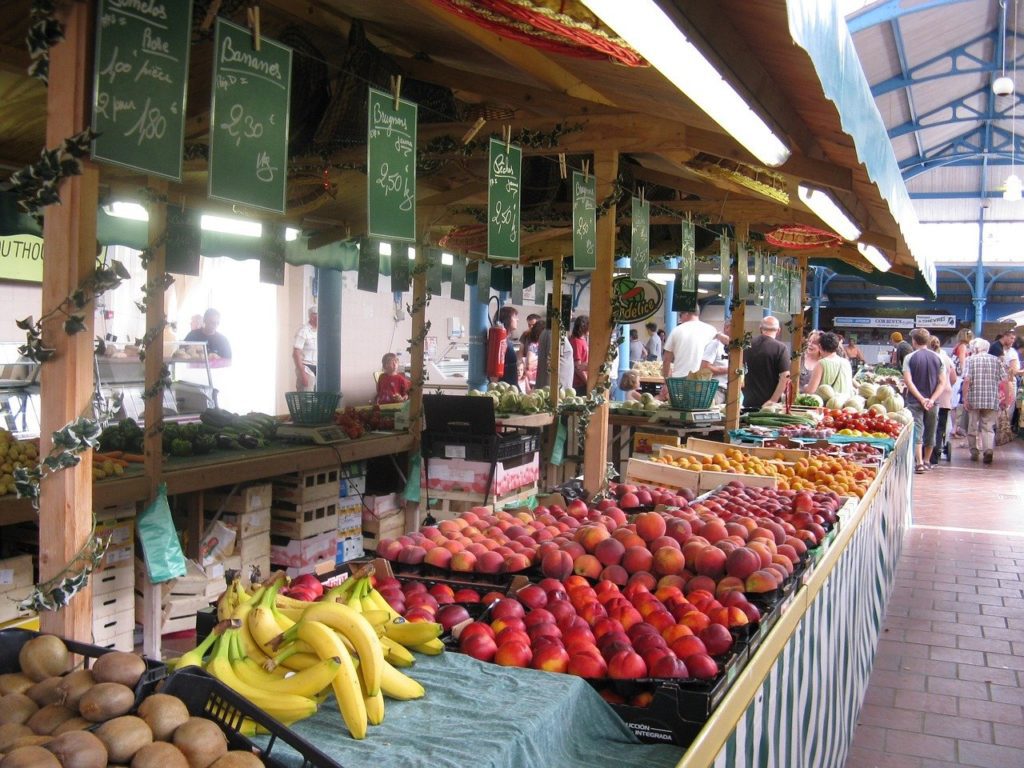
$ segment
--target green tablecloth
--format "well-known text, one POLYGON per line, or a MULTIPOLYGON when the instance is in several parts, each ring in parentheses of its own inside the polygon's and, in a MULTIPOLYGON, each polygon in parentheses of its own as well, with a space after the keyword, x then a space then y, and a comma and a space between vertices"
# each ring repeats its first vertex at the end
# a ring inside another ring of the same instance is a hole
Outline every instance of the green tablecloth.
MULTIPOLYGON (((421 657, 409 672, 427 688, 426 698, 409 702, 386 701, 384 724, 371 726, 366 740, 356 742, 347 734, 332 697, 326 701, 315 716, 295 724, 292 728, 346 768, 373 765, 434 768, 530 768, 591 768, 602 766, 675 767, 685 752, 680 746, 640 743, 612 710, 586 682, 574 676, 488 665, 461 654, 447 653, 437 657, 421 657)), ((272 750, 275 758, 287 763, 290 753, 280 741, 272 750)), ((296 754, 294 764, 302 764, 296 754)))

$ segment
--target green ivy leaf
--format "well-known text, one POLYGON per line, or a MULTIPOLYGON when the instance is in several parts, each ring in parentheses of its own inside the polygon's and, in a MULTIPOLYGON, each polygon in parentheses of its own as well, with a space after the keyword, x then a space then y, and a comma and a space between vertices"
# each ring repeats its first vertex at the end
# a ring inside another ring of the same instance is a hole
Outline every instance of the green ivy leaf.
POLYGON ((33 331, 35 327, 34 317, 30 316, 22 320, 16 321, 16 325, 19 329, 27 331, 33 331))
POLYGON ((85 317, 81 315, 71 315, 64 321, 64 330, 69 335, 75 335, 86 329, 85 321, 85 317))
POLYGON ((115 275, 122 280, 126 280, 130 279, 130 273, 123 263, 117 260, 113 260, 111 265, 115 275))

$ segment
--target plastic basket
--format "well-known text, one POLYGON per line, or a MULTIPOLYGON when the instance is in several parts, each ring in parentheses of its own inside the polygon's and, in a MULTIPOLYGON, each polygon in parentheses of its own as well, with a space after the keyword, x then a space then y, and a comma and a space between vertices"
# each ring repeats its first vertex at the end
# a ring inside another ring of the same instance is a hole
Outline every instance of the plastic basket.
MULTIPOLYGON (((0 674, 19 672, 18 655, 21 649, 29 640, 39 637, 43 633, 17 628, 0 630, 0 674)), ((135 702, 136 707, 143 698, 154 691, 158 683, 167 676, 167 666, 162 662, 144 658, 146 669, 140 678, 134 689, 136 696, 135 702)), ((96 659, 113 650, 94 645, 68 640, 62 638, 69 651, 83 658, 86 669, 90 668, 96 659)))
POLYGON ((694 380, 683 378, 668 378, 666 382, 668 387, 671 407, 680 410, 699 410, 706 409, 711 406, 719 385, 718 381, 714 379, 704 380, 694 380))
POLYGON ((285 396, 290 415, 295 424, 306 424, 311 425, 328 423, 332 421, 335 411, 342 396, 340 393, 317 392, 286 392, 285 396))
POLYGON ((304 768, 340 768, 339 764, 311 743, 202 670, 187 668, 170 675, 160 692, 176 696, 184 702, 190 715, 214 721, 226 735, 229 748, 253 752, 269 767, 300 766, 304 768), (239 732, 244 718, 250 718, 269 734, 256 737, 259 741, 253 741, 239 732))

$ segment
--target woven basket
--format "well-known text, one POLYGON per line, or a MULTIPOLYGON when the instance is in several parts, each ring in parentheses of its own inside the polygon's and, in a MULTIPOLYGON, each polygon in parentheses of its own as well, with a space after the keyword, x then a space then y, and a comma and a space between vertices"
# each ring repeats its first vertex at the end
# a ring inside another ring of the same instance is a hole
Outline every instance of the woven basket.
POLYGON ((669 392, 671 406, 676 409, 683 410, 702 410, 710 407, 718 388, 718 381, 714 379, 706 380, 696 380, 676 377, 666 379, 669 392))
POLYGON ((341 393, 315 392, 295 392, 285 392, 286 401, 292 421, 296 424, 312 425, 328 423, 332 421, 336 408, 342 397, 341 393))

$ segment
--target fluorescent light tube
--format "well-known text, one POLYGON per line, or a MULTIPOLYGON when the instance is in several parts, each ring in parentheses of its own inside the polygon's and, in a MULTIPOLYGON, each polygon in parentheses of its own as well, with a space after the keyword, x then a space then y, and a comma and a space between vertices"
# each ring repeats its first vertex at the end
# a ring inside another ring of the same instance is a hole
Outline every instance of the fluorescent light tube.
POLYGON ((859 226, 839 204, 830 193, 801 183, 798 188, 798 194, 801 201, 809 208, 829 227, 844 239, 848 241, 854 241, 860 237, 862 231, 859 226))
POLYGON ((779 166, 789 158, 790 150, 765 121, 687 38, 677 26, 653 0, 583 0, 584 4, 646 59, 711 118, 763 163, 770 167, 779 166))
POLYGON ((207 215, 201 215, 201 229, 211 231, 254 237, 260 237, 262 233, 262 225, 258 222, 207 215))
POLYGON ((875 299, 879 301, 898 302, 918 302, 926 300, 923 297, 895 295, 877 295, 875 299))
POLYGON ((886 272, 890 270, 891 264, 882 252, 874 246, 862 243, 858 243, 858 250, 867 261, 879 271, 886 272))
POLYGON ((148 210, 143 206, 137 203, 129 202, 115 201, 104 207, 105 212, 109 215, 117 217, 143 221, 149 221, 148 210))

